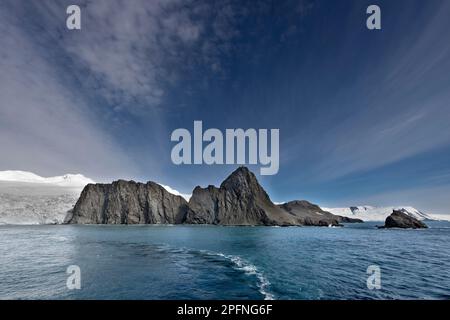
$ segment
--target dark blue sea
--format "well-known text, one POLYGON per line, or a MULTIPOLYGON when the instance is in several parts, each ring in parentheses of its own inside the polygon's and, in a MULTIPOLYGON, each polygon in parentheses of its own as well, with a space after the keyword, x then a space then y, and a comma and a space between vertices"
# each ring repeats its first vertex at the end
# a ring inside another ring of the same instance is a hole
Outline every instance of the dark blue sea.
POLYGON ((98 226, 66 225, 44 226, 0 226, 0 299, 7 299, 450 299, 450 222, 428 222, 430 228, 425 230, 380 230, 375 228, 376 223, 348 224, 344 228, 294 227, 285 228, 273 227, 166 226, 98 226), (381 288, 370 290, 367 286, 367 267, 374 264, 380 267, 381 288), (71 264, 80 267, 80 289, 69 290, 65 284, 69 276, 66 271, 71 264))

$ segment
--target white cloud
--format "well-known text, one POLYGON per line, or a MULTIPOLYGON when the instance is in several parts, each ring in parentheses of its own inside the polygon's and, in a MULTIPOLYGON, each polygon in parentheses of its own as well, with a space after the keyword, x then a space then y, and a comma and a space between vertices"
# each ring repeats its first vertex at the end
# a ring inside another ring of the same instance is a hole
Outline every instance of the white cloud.
POLYGON ((82 15, 82 31, 61 33, 58 26, 61 22, 61 12, 65 4, 53 1, 42 1, 36 8, 39 15, 46 23, 46 31, 59 41, 61 46, 76 63, 80 64, 91 77, 92 84, 88 84, 104 97, 110 105, 119 111, 126 107, 128 112, 140 112, 144 109, 155 107, 161 104, 167 91, 167 86, 175 83, 187 70, 191 70, 197 65, 219 63, 220 58, 229 42, 237 35, 233 19, 236 14, 232 7, 226 3, 200 2, 181 0, 144 0, 124 1, 99 0, 95 1, 81 1, 82 15), (225 21, 217 27, 215 21, 225 21))
MULTIPOLYGON (((140 115, 146 110, 152 110, 145 118, 152 133, 152 141, 160 141, 159 136, 165 131, 164 112, 159 108, 166 95, 168 86, 176 83, 179 78, 199 65, 210 67, 213 73, 224 72, 220 60, 228 51, 232 39, 238 35, 235 30, 240 3, 222 2, 217 3, 175 0, 155 0, 113 1, 107 0, 81 1, 82 29, 78 31, 70 31, 65 28, 66 8, 70 1, 43 0, 38 3, 5 0, 1 3, 0 20, 0 30, 2 34, 0 41, 0 145, 2 152, 0 169, 16 169, 29 170, 45 175, 61 174, 68 171, 81 172, 101 180, 118 177, 135 176, 136 165, 113 140, 110 129, 102 128, 106 122, 111 125, 125 121, 123 114, 140 115), (107 114, 95 104, 106 105, 113 114, 107 114), (220 25, 213 26, 214 21, 221 21, 220 25)), ((154 167, 158 159, 145 159, 146 168, 156 174, 154 167)), ((153 146, 152 151, 156 154, 159 146, 153 146)), ((207 77, 207 71, 200 74, 207 77)))

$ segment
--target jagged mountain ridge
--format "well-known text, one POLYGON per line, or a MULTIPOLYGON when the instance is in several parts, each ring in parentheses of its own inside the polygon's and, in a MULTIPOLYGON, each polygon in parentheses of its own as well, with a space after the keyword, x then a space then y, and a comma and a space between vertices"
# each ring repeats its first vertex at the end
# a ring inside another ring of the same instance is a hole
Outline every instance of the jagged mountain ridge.
POLYGON ((316 225, 320 226, 337 225, 341 222, 360 222, 360 220, 341 217, 324 211, 318 207, 306 201, 293 202, 289 204, 275 205, 257 180, 254 174, 245 167, 239 167, 218 187, 210 185, 206 188, 196 187, 188 203, 182 196, 173 195, 156 183, 150 181, 146 184, 120 180, 109 184, 90 184, 86 186, 75 206, 71 217, 67 218, 67 223, 98 224, 177 224, 181 223, 192 224, 237 225, 275 225, 279 226, 300 225, 316 225))
POLYGON ((279 207, 272 203, 268 195, 258 182, 254 174, 244 167, 240 167, 229 176, 218 188, 214 186, 209 186, 206 188, 196 187, 189 202, 189 207, 185 222, 193 224, 210 224, 233 225, 295 225, 299 223, 290 215, 279 207))
MULTIPOLYGON (((332 224, 350 221, 353 217, 368 221, 383 221, 395 210, 399 210, 419 220, 431 220, 436 219, 410 206, 398 207, 385 207, 359 206, 343 208, 321 208, 306 201, 293 201, 282 204, 273 204, 269 197, 252 173, 234 176, 230 175, 219 187, 211 186, 205 188, 195 187, 194 192, 196 196, 193 201, 181 204, 187 209, 182 212, 181 217, 182 223, 241 224, 245 225, 262 224, 283 224, 319 225, 321 219, 324 225, 330 222, 323 218, 331 219, 330 213, 336 215, 332 224), (244 201, 234 203, 235 208, 230 208, 229 200, 246 195, 243 190, 253 189, 254 193, 260 195, 255 197, 258 201, 249 203, 248 208, 244 201), (251 214, 240 215, 236 212, 242 212, 243 208, 248 209, 251 214), (220 210, 215 209, 216 203, 223 203, 220 210), (286 211, 291 216, 286 216, 286 211)), ((9 170, 11 171, 0 171, 0 224, 45 224, 62 223, 71 219, 71 214, 66 217, 68 211, 74 207, 85 184, 94 182, 90 179, 78 174, 49 178, 44 178, 30 172, 9 170)), ((176 219, 167 219, 159 217, 155 217, 156 223, 180 223, 180 217, 176 219)), ((180 195, 169 187, 163 186, 171 195, 180 195)), ((146 220, 145 216, 136 217, 137 221, 146 220)))

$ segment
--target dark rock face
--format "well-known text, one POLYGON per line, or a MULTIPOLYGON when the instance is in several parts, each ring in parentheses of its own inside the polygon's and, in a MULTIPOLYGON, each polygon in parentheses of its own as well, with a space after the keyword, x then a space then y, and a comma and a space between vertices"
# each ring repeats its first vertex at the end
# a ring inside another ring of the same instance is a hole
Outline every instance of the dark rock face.
POLYGON ((290 226, 297 225, 320 226, 338 225, 342 222, 363 222, 357 219, 343 218, 324 211, 318 206, 305 201, 294 201, 280 205, 275 205, 261 186, 252 172, 245 167, 240 167, 235 171, 221 184, 220 188, 212 186, 205 188, 196 187, 189 202, 189 207, 185 222, 193 224, 247 225, 269 225, 290 226))
POLYGON ((417 219, 406 214, 399 210, 393 210, 392 214, 386 218, 385 223, 385 225, 381 228, 411 228, 415 229, 422 228, 428 228, 426 224, 421 221, 417 220, 417 219))
POLYGON ((189 202, 189 207, 185 222, 189 224, 209 224, 232 225, 298 225, 298 219, 297 219, 272 203, 268 195, 259 184, 255 176, 245 167, 240 167, 235 171, 221 184, 220 188, 212 186, 205 188, 196 187, 189 202))
POLYGON ((72 212, 72 216, 67 219, 66 223, 81 224, 171 224, 182 223, 187 209, 187 201, 182 197, 171 194, 158 184, 151 182, 145 184, 132 181, 126 181, 121 180, 108 184, 90 184, 85 187, 80 196, 72 212))
POLYGON ((275 205, 258 182, 254 174, 245 167, 240 167, 231 174, 219 187, 210 186, 206 188, 196 187, 188 204, 182 197, 171 194, 158 184, 151 182, 145 184, 132 181, 117 181, 110 184, 90 184, 85 187, 71 214, 67 219, 66 223, 91 224, 182 224, 248 225, 289 226, 301 225, 314 226, 336 226, 343 222, 361 222, 360 220, 341 217, 322 210, 319 206, 310 203, 306 201, 294 201, 280 205, 275 205))
POLYGON ((323 210, 318 206, 307 201, 303 200, 300 201, 296 200, 280 205, 281 208, 293 215, 297 217, 302 225, 313 226, 319 225, 320 226, 330 226, 328 225, 337 226, 341 223, 352 223, 363 222, 362 220, 350 218, 339 216, 323 210))

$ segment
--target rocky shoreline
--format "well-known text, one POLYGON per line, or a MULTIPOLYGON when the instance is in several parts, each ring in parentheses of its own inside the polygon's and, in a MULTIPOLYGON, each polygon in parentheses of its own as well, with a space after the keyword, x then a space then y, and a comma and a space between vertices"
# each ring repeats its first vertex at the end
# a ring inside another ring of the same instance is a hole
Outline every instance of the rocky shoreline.
POLYGON ((183 197, 171 194, 155 182, 141 183, 121 180, 108 184, 88 184, 83 190, 73 210, 67 217, 65 223, 72 224, 204 224, 234 226, 339 226, 343 223, 363 222, 360 220, 339 216, 323 210, 318 206, 304 200, 300 201, 292 201, 281 205, 277 205, 273 203, 252 172, 245 167, 238 167, 218 188, 211 185, 205 188, 197 187, 193 190, 192 196, 188 203, 183 197))

